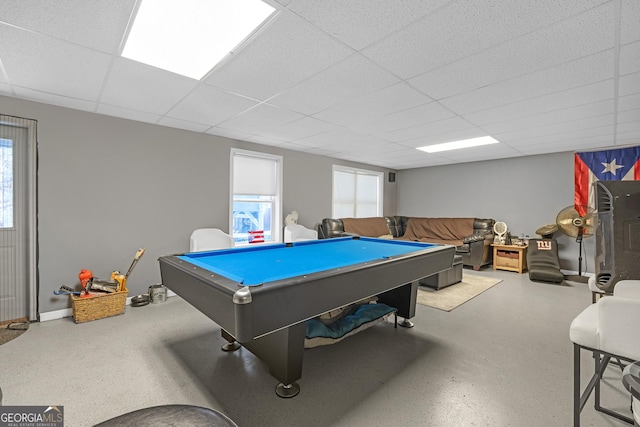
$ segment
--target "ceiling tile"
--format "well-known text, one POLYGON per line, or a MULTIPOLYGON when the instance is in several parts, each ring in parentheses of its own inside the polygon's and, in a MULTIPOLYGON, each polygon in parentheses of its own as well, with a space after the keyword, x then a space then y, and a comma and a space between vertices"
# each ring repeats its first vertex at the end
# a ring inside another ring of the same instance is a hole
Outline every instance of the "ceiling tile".
POLYGON ((359 55, 355 54, 344 61, 305 81, 273 98, 269 102, 282 107, 305 114, 310 115, 339 104, 340 102, 370 93, 398 82, 399 80, 359 55))
POLYGON ((325 133, 336 129, 336 125, 307 116, 300 119, 270 129, 264 132, 264 136, 278 139, 282 141, 293 141, 306 138, 311 136, 325 133))
POLYGON ((540 70, 613 48, 614 44, 614 31, 613 24, 614 8, 613 4, 607 4, 556 24, 525 35, 411 79, 409 81, 422 91, 435 99, 440 99, 496 83, 501 81, 540 70))
MULTIPOLYGON (((574 142, 574 149, 570 151, 590 151, 599 149, 612 145, 612 139, 609 137, 599 137, 598 139, 594 139, 590 141, 583 139, 574 142)), ((568 150, 560 144, 554 143, 556 144, 534 144, 524 147, 520 150, 524 155, 532 155, 553 153, 560 152, 565 152, 568 150)))
POLYGON ((33 101, 75 109, 85 111, 95 111, 97 103, 93 101, 86 101, 81 99, 71 98, 65 96, 53 94, 15 86, 14 88, 15 94, 21 98, 33 101))
POLYGON ((352 52, 341 44, 294 15, 289 13, 283 12, 254 39, 238 53, 233 55, 231 59, 213 72, 205 81, 222 89, 260 100, 265 100, 349 56, 352 52))
POLYGON ((216 127, 213 127, 206 131, 207 134, 233 139, 240 140, 248 140, 253 134, 233 130, 216 127))
POLYGON ((366 154, 380 154, 384 153, 385 154, 397 152, 405 152, 406 148, 405 146, 394 143, 383 143, 381 144, 372 146, 368 146, 366 150, 366 154))
POLYGON ((556 92, 578 87, 613 78, 613 62, 614 58, 613 51, 610 50, 553 67, 457 95, 441 100, 441 103, 459 114, 465 114, 516 102, 556 92))
POLYGON ((444 165, 452 163, 450 160, 436 155, 413 149, 407 151, 388 153, 385 154, 385 158, 389 161, 403 164, 407 168, 444 165))
POLYGON ((524 130, 520 130, 511 132, 499 133, 492 135, 497 139, 503 141, 515 141, 544 136, 560 135, 564 132, 568 133, 573 132, 587 136, 592 134, 593 129, 609 126, 613 125, 613 115, 604 115, 599 117, 578 120, 543 126, 524 130))
POLYGON ((294 121, 303 117, 302 115, 266 104, 261 104, 256 107, 246 111, 234 117, 219 124, 217 127, 248 133, 252 135, 256 134, 260 134, 270 129, 286 123, 294 121))
POLYGON ((640 140, 640 130, 635 131, 622 133, 618 132, 616 140, 617 144, 615 145, 622 145, 627 146, 631 145, 636 146, 638 145, 638 140, 640 140))
POLYGON ((375 118, 349 126, 349 128, 356 132, 363 133, 380 134, 397 130, 421 125, 445 119, 455 115, 437 102, 431 102, 419 106, 400 111, 399 112, 375 118))
POLYGON ((316 135, 300 139, 295 141, 295 144, 315 148, 321 147, 327 149, 333 149, 330 147, 339 147, 340 151, 344 151, 347 146, 349 151, 354 147, 365 147, 372 144, 379 145, 385 144, 387 142, 374 137, 363 135, 344 129, 338 129, 333 131, 319 135, 316 135))
POLYGON ((113 54, 119 46, 136 1, 132 0, 91 1, 81 0, 47 1, 37 0, 3 0, 0 22, 6 22, 38 33, 47 35, 87 47, 113 54))
POLYGON ((614 80, 610 79, 592 84, 540 96, 497 107, 487 109, 465 115, 464 117, 472 123, 481 126, 533 115, 595 102, 607 99, 613 99, 614 93, 614 80))
POLYGON ((169 111, 175 104, 183 98, 197 85, 197 81, 130 60, 118 57, 115 62, 102 94, 100 102, 114 106, 120 106, 128 109, 163 115, 169 111))
POLYGON ((636 109, 640 109, 640 92, 631 95, 623 96, 619 97, 618 102, 618 112, 636 109))
POLYGON ((628 110, 623 112, 619 112, 617 116, 617 123, 640 123, 640 108, 633 110, 628 110))
POLYGON ((212 126, 192 122, 184 120, 177 119, 169 117, 163 117, 157 121, 158 126, 159 125, 186 130, 194 132, 202 133, 209 129, 212 126))
POLYGON ((620 46, 620 74, 628 74, 640 71, 640 41, 620 46))
POLYGON ((619 96, 624 96, 639 93, 640 91, 640 73, 636 73, 627 75, 619 77, 619 96))
POLYGON ((0 40, 2 40, 2 49, 0 53, 0 59, 8 77, 13 85, 27 87, 34 90, 75 98, 96 101, 110 61, 111 56, 82 47, 27 31, 0 24, 0 40))
POLYGON ((564 109, 560 109, 543 113, 483 126, 483 129, 492 134, 497 134, 517 131, 519 130, 537 128, 558 123, 568 122, 591 117, 595 117, 605 115, 610 115, 614 113, 614 103, 613 99, 576 106, 564 109))
POLYGON ((558 1, 462 0, 450 3, 432 14, 363 51, 363 53, 403 78, 409 78, 455 61, 529 32, 538 29, 605 2, 605 0, 570 2, 558 1))
POLYGON ((308 148, 310 149, 305 148, 304 150, 298 150, 300 151, 304 151, 305 153, 323 156, 329 157, 333 157, 338 151, 327 150, 322 148, 308 148))
POLYGON ((112 106, 104 104, 99 104, 97 108, 97 113, 132 120, 149 123, 156 123, 161 117, 160 115, 148 113, 146 112, 133 110, 116 106, 112 106))
POLYGON ((288 149, 296 151, 305 152, 309 152, 312 150, 316 150, 311 148, 301 146, 294 143, 287 142, 283 142, 278 145, 279 149, 280 148, 288 149))
POLYGON ((314 115, 314 117, 334 123, 345 125, 353 124, 391 114, 417 106, 428 103, 432 101, 429 97, 414 89, 405 83, 399 83, 391 86, 351 100, 346 101, 329 109, 325 110, 314 115))
MULTIPOLYGON (((473 128, 475 127, 460 117, 453 117, 438 121, 431 122, 427 124, 397 130, 380 134, 384 139, 393 142, 401 142, 418 138, 428 141, 430 137, 458 130, 473 128)), ((423 145, 428 145, 426 141, 423 145)))
POLYGON ((247 141, 259 144, 282 147, 286 142, 283 142, 282 140, 270 138, 261 134, 262 135, 253 135, 247 138, 247 141))
POLYGON ((351 0, 346 2, 342 0, 324 0, 322 1, 295 1, 290 4, 290 9, 311 23, 354 49, 358 50, 390 34, 445 4, 451 0, 433 0, 426 2, 403 0, 351 0), (391 9, 395 13, 388 13, 391 9))
POLYGON ((614 130, 613 123, 608 123, 603 126, 597 126, 592 128, 563 130, 555 134, 535 135, 527 137, 519 137, 517 136, 508 138, 505 134, 504 139, 510 146, 523 151, 534 145, 547 147, 552 146, 567 150, 565 143, 575 144, 576 142, 583 141, 591 142, 606 139, 613 142, 614 130))
POLYGON ((640 121, 636 120, 634 120, 634 121, 618 123, 617 128, 618 132, 623 134, 629 132, 640 132, 640 121))
POLYGON ((211 86, 201 84, 192 92, 183 99, 168 112, 167 116, 173 118, 208 125, 208 126, 215 125, 257 105, 257 101, 225 92, 211 86))
POLYGON ((621 0, 620 35, 620 42, 624 44, 635 41, 640 40, 640 2, 637 0, 621 0))
POLYGON ((450 150, 445 152, 437 153, 439 156, 456 162, 461 161, 488 160, 498 158, 513 157, 521 155, 521 152, 505 144, 494 144, 480 147, 474 147, 467 149, 450 150))

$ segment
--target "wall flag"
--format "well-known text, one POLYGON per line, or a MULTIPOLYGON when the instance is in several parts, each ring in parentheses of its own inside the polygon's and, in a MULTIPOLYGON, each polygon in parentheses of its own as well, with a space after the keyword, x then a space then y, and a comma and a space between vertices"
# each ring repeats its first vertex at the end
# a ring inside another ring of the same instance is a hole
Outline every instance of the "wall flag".
POLYGON ((640 146, 592 152, 576 152, 574 158, 574 171, 575 187, 574 202, 576 206, 584 206, 595 207, 595 196, 593 193, 593 183, 597 181, 628 180, 640 180, 640 146))

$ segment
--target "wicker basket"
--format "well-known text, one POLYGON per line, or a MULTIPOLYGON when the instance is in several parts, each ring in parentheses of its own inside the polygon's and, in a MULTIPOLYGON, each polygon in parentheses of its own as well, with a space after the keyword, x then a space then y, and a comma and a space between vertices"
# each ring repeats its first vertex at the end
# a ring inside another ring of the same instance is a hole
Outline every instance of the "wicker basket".
POLYGON ((74 322, 79 323, 100 319, 117 315, 123 314, 125 307, 128 294, 128 289, 123 291, 101 295, 97 295, 90 298, 83 298, 71 294, 74 322))

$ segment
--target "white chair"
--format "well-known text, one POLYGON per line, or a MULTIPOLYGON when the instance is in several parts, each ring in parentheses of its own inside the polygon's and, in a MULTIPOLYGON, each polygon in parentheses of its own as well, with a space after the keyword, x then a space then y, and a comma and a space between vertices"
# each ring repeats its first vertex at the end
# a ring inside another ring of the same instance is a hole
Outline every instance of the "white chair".
POLYGON ((617 360, 617 364, 622 368, 624 362, 632 362, 640 360, 640 306, 640 280, 624 280, 616 284, 613 295, 603 297, 580 313, 572 322, 570 328, 570 338, 574 345, 574 426, 580 426, 580 413, 591 393, 595 389, 594 400, 594 406, 596 410, 617 418, 632 425, 634 420, 624 415, 600 406, 600 380, 611 359, 617 360), (583 392, 581 391, 580 376, 580 357, 582 349, 592 352, 595 364, 593 376, 583 392))
POLYGON ((204 228, 194 230, 190 237, 190 251, 193 252, 220 249, 229 248, 234 246, 234 241, 232 237, 221 230, 216 228, 204 228))
POLYGON ((301 225, 297 224, 290 224, 285 226, 284 235, 284 242, 286 243, 302 241, 313 240, 318 240, 318 234, 316 230, 309 229, 301 225))

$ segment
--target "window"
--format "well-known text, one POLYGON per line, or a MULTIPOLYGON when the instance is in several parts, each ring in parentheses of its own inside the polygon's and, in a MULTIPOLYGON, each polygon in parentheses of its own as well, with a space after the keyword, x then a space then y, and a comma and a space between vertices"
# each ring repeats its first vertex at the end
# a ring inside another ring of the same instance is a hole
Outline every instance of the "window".
POLYGON ((242 150, 231 149, 231 220, 230 229, 236 245, 266 242, 281 242, 281 216, 282 196, 282 157, 242 150))
POLYGON ((9 139, 4 139, 0 138, 0 228, 13 228, 13 201, 14 197, 13 192, 13 141, 9 139))
POLYGON ((383 190, 382 182, 384 174, 379 172, 344 167, 334 165, 333 170, 333 211, 332 216, 335 218, 347 218, 352 217, 357 218, 382 216, 383 190))

